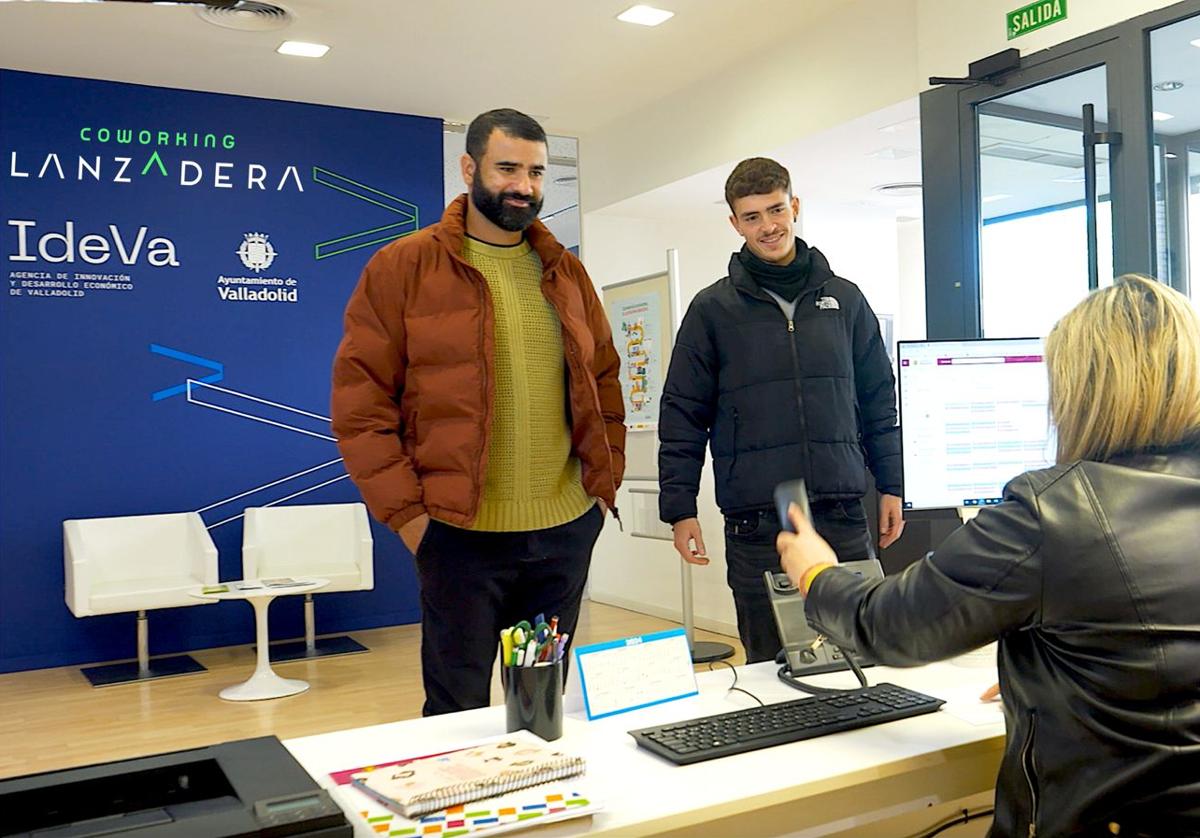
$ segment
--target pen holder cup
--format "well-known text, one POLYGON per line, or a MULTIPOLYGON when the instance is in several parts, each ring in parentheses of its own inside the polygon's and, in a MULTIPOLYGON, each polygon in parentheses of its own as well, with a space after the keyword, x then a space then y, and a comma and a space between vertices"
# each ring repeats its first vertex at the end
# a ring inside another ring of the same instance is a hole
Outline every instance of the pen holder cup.
POLYGON ((563 667, 561 661, 525 667, 502 666, 506 710, 507 732, 523 729, 528 730, 546 741, 556 740, 562 736, 563 710, 563 667))

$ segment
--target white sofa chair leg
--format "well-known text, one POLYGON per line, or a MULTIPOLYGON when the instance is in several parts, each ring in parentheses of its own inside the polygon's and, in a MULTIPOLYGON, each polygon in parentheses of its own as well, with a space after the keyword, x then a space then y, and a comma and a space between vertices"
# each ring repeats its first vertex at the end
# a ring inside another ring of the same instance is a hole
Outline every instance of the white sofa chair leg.
POLYGON ((151 660, 149 656, 149 639, 148 618, 145 610, 139 610, 137 614, 136 633, 137 656, 136 661, 83 668, 81 671, 94 688, 124 683, 142 681, 206 671, 206 668, 189 655, 163 657, 151 660))
POLYGON ((319 638, 315 637, 315 608, 312 594, 306 594, 304 605, 304 640, 279 643, 270 646, 270 661, 274 663, 294 660, 307 659, 365 652, 369 649, 347 635, 319 638))
POLYGON ((138 679, 144 679, 150 677, 148 633, 148 620, 145 610, 138 610, 137 615, 137 647, 138 679))
POLYGON ((305 634, 306 652, 311 657, 315 652, 315 611, 314 602, 311 594, 306 594, 304 605, 305 634))

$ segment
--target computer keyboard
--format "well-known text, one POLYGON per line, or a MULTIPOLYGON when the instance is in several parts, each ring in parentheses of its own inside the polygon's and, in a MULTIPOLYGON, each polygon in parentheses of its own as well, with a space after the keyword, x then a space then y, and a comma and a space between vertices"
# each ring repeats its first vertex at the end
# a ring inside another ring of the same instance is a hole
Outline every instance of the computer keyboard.
POLYGON ((882 683, 863 688, 815 696, 736 711, 691 719, 666 725, 629 731, 638 745, 677 764, 687 764, 882 723, 936 711, 945 701, 890 684, 882 683))

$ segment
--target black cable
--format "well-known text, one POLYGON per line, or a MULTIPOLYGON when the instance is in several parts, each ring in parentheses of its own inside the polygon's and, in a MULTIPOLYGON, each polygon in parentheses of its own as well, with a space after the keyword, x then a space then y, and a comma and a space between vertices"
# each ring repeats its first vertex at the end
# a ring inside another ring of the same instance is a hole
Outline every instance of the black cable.
POLYGON ((758 697, 752 693, 742 688, 736 686, 738 681, 738 676, 737 669, 732 665, 725 661, 718 660, 709 662, 709 671, 715 671, 712 664, 718 663, 728 667, 733 674, 733 684, 726 690, 730 692, 735 691, 740 692, 754 699, 761 706, 765 706, 764 702, 758 697))
POLYGON ((744 694, 755 700, 759 706, 765 706, 764 702, 754 694, 740 687, 731 687, 728 691, 736 691, 744 694))
POLYGON ((971 821, 994 814, 994 807, 987 807, 973 811, 965 809, 935 825, 931 830, 911 835, 909 838, 932 838, 956 826, 965 824, 971 821))
POLYGON ((708 668, 710 672, 714 671, 714 664, 720 664, 726 666, 730 670, 733 675, 733 681, 731 685, 728 689, 731 690, 735 688, 738 682, 738 676, 737 669, 726 661, 722 660, 717 660, 708 662, 708 668))
POLYGON ((793 675, 788 667, 785 663, 777 672, 777 676, 781 682, 799 691, 814 695, 821 694, 839 693, 847 691, 845 689, 824 687, 813 685, 800 680, 793 675))
POLYGON ((839 646, 835 646, 856 676, 862 688, 865 688, 869 686, 868 682, 861 668, 851 655, 839 646))
MULTIPOLYGON (((777 672, 778 680, 799 691, 815 695, 848 692, 859 688, 841 688, 816 686, 800 680, 791 673, 789 666, 785 663, 777 672)), ((835 645, 842 657, 856 677, 862 689, 870 685, 861 668, 851 655, 839 646, 835 645)))

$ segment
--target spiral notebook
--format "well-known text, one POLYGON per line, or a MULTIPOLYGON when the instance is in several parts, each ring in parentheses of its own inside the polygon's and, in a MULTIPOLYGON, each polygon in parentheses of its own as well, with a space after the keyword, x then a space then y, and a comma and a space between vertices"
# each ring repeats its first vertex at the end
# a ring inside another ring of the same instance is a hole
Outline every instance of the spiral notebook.
POLYGON ((581 774, 586 767, 582 757, 570 755, 540 741, 530 742, 532 738, 510 737, 463 749, 386 766, 354 776, 352 782, 355 787, 406 818, 412 818, 468 802, 501 795, 531 786, 581 774))

